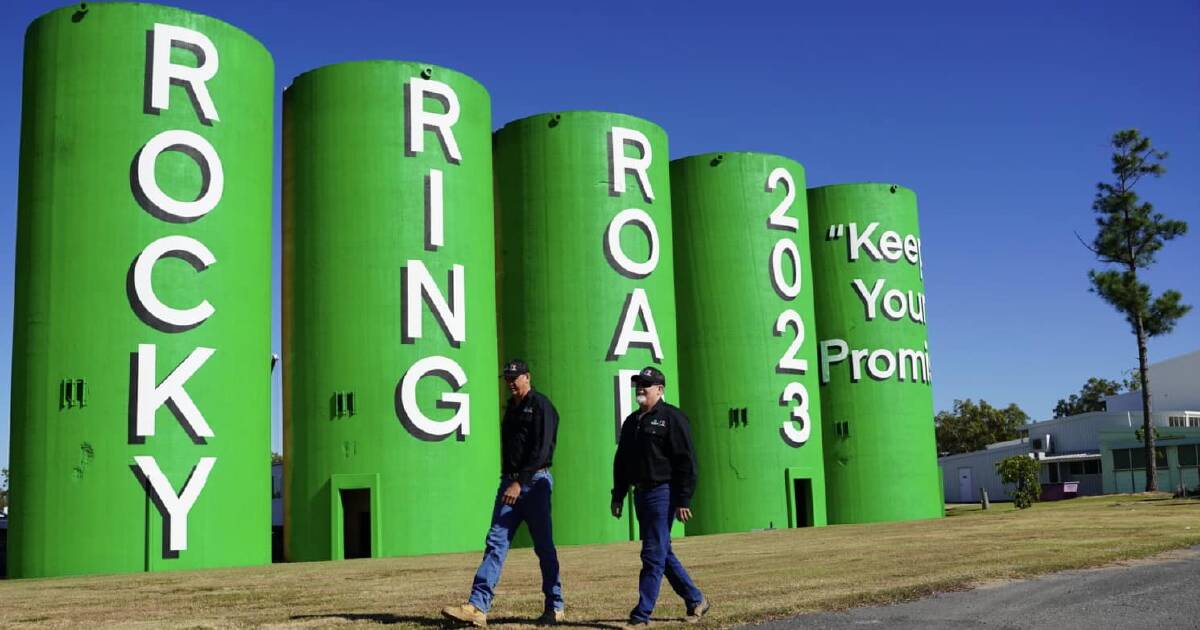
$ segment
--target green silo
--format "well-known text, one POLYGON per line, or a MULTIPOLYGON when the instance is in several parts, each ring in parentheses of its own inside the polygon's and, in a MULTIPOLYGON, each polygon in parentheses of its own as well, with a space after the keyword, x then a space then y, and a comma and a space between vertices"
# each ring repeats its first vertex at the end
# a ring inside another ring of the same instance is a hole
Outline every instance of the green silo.
POLYGON ((488 526, 498 478, 499 363, 497 357, 490 99, 485 89, 470 77, 446 68, 410 62, 374 61, 331 65, 300 74, 285 92, 283 162, 283 332, 286 552, 290 561, 407 555, 480 549, 488 526))
POLYGON ((915 194, 910 189, 888 184, 863 183, 819 187, 807 191, 815 284, 821 404, 829 522, 841 524, 935 518, 943 515, 940 473, 937 465, 925 309, 921 247, 915 194))
POLYGON ((667 137, 661 127, 632 116, 606 112, 576 111, 536 115, 509 123, 495 134, 500 326, 502 355, 523 356, 530 364, 533 386, 551 397, 561 417, 553 469, 555 480, 553 508, 556 543, 574 544, 629 540, 633 531, 629 508, 620 522, 609 514, 612 466, 620 422, 636 406, 628 378, 645 365, 656 365, 667 377, 666 400, 678 403, 673 255, 667 137))
POLYGON ((827 524, 817 372, 817 347, 804 168, 799 163, 776 155, 738 152, 699 155, 672 161, 670 170, 674 221, 681 402, 691 413, 700 469, 707 472, 697 489, 695 518, 688 525, 688 533, 723 533, 765 528, 820 526, 827 524))
POLYGON ((11 424, 12 503, 8 566, 13 577, 168 570, 260 564, 270 562, 270 413, 269 404, 273 63, 265 47, 241 30, 214 19, 170 7, 123 3, 77 5, 48 13, 31 23, 26 35, 18 212, 11 424))

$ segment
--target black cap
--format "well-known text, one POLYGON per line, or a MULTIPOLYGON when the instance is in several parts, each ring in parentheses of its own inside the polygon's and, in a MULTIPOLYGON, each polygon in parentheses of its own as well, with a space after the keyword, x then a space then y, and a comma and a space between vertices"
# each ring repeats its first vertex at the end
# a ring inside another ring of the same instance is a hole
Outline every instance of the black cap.
POLYGON ((502 376, 509 377, 513 377, 528 373, 529 371, 528 366, 525 361, 518 359, 512 359, 505 364, 502 369, 502 376))
POLYGON ((631 380, 635 385, 643 387, 655 385, 661 385, 665 386, 665 376, 661 371, 651 366, 647 366, 639 372, 631 377, 631 380))

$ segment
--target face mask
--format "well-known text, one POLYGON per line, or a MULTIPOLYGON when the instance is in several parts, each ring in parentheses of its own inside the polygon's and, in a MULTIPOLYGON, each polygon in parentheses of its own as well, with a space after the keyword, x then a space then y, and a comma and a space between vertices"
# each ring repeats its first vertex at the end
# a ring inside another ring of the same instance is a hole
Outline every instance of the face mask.
POLYGON ((636 399, 639 405, 643 405, 647 402, 647 397, 644 395, 638 395, 637 394, 636 399))

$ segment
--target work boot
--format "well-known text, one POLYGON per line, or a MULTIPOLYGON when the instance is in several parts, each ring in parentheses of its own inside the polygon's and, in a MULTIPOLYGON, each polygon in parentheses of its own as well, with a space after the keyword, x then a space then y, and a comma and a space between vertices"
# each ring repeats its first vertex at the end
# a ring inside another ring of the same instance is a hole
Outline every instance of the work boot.
POLYGON ((688 609, 686 620, 691 623, 695 623, 700 621, 704 617, 711 607, 709 600, 704 596, 701 601, 688 609))
POLYGON ((470 624, 479 627, 487 627, 487 615, 470 603, 454 606, 448 606, 442 609, 442 613, 446 618, 470 624))
POLYGON ((624 624, 624 628, 630 629, 643 630, 650 626, 650 621, 646 620, 630 618, 624 624))
POLYGON ((547 610, 535 621, 539 625, 555 625, 564 621, 565 621, 565 611, 561 609, 553 609, 551 610, 547 610))

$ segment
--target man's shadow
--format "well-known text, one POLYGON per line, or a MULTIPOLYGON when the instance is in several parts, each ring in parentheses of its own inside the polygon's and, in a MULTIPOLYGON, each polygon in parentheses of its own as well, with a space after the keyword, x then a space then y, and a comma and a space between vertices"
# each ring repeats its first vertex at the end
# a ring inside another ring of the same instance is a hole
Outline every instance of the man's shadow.
MULTIPOLYGON (((370 621, 384 625, 409 624, 431 628, 470 628, 470 624, 454 621, 440 617, 429 617, 405 615, 398 615, 387 613, 324 613, 326 614, 294 615, 289 619, 297 621, 319 619, 341 619, 349 621, 370 621)), ((599 630, 623 630, 623 620, 598 620, 594 621, 563 621, 553 626, 572 628, 587 628, 599 630)), ((504 624, 537 625, 535 617, 529 618, 510 616, 489 619, 489 625, 504 624)))

